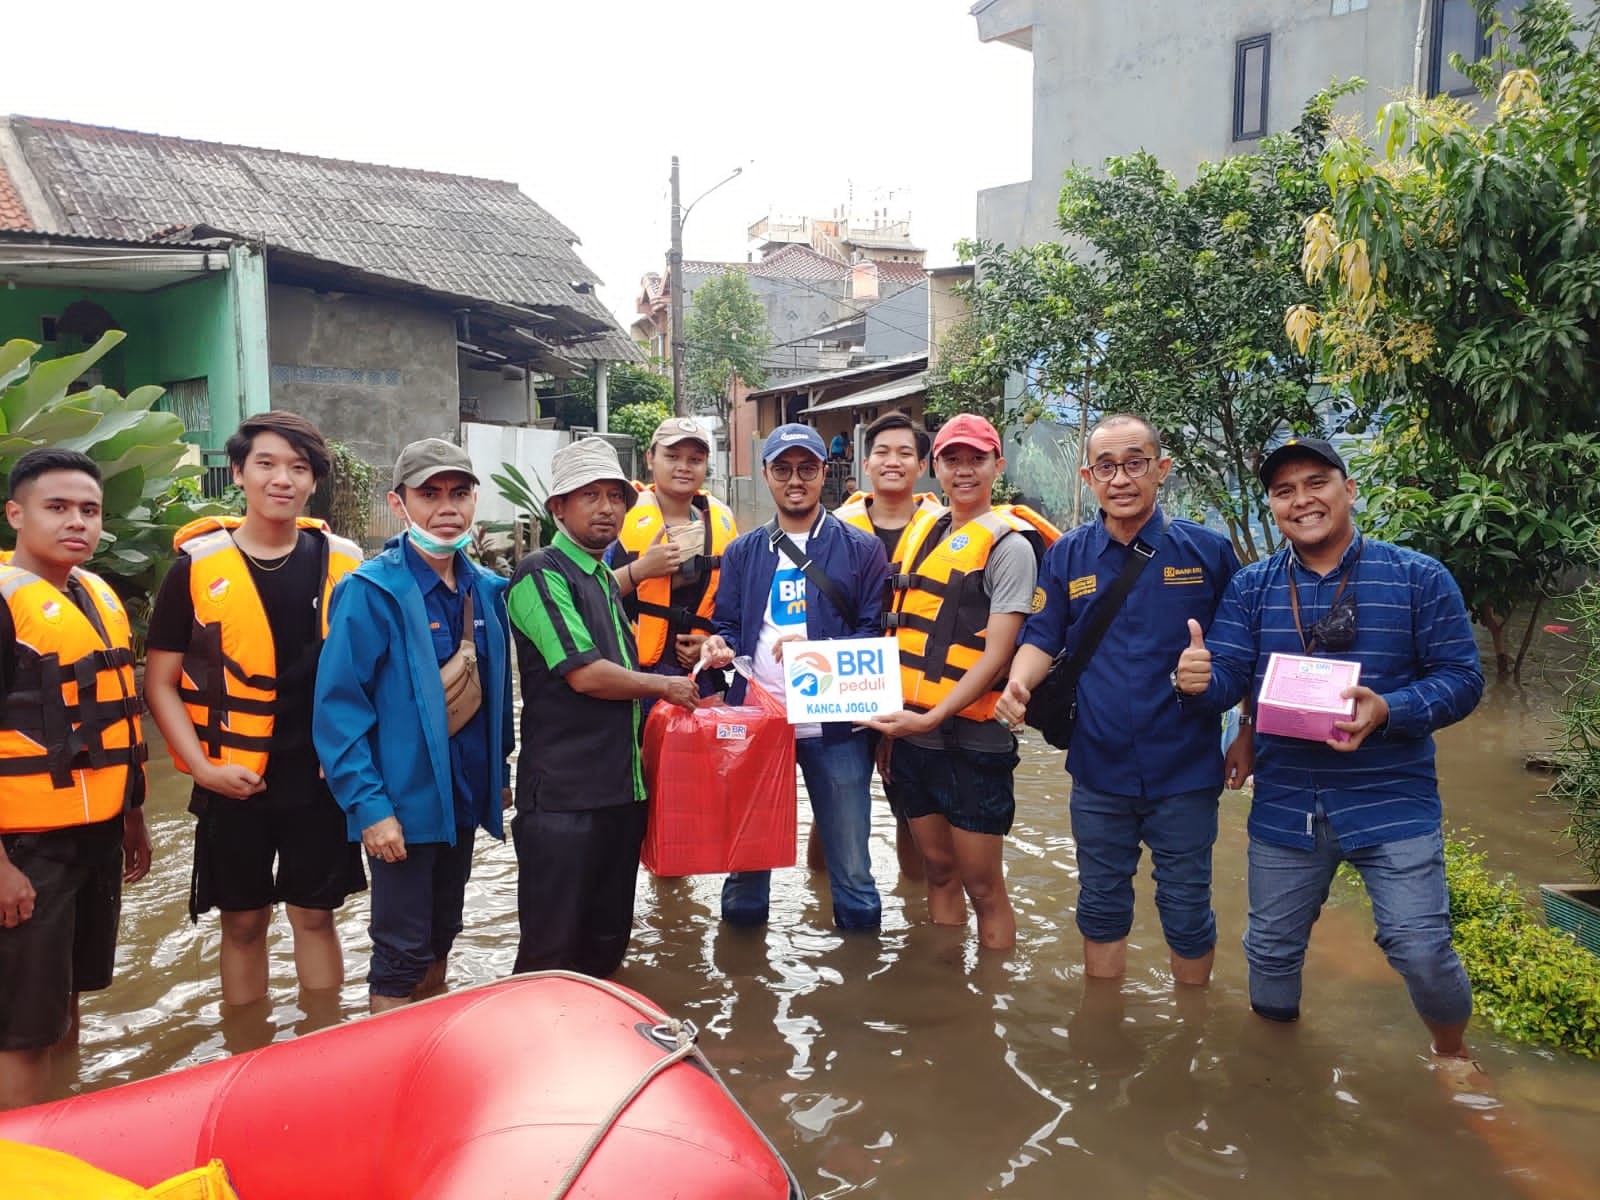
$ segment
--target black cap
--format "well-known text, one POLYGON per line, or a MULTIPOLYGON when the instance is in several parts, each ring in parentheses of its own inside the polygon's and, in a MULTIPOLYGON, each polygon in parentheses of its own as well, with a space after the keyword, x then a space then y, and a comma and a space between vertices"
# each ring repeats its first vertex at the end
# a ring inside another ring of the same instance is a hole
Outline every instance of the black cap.
POLYGON ((1269 452, 1261 462, 1258 469, 1258 477, 1264 486, 1270 486, 1271 477, 1278 466, 1291 459, 1308 458, 1320 461, 1339 470, 1341 474, 1348 475, 1345 463, 1331 444, 1324 439, 1308 437, 1291 437, 1286 442, 1269 452))

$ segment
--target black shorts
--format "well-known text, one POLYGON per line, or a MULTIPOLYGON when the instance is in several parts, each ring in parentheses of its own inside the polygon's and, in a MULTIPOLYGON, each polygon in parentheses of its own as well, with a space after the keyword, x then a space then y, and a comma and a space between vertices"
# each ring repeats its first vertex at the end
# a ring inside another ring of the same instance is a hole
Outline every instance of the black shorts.
POLYGON ((349 841, 345 816, 322 780, 297 781, 292 792, 287 782, 275 789, 269 776, 269 789, 241 801, 196 788, 191 810, 198 812, 190 900, 191 920, 214 907, 223 912, 254 911, 281 902, 303 908, 327 910, 338 908, 349 895, 367 889, 360 844, 349 841))
POLYGON ((890 763, 898 813, 910 819, 933 815, 943 816, 951 826, 968 832, 1003 836, 1009 833, 1015 816, 1014 770, 1020 759, 1015 749, 1006 752, 973 750, 956 747, 929 749, 902 739, 895 744, 890 763))
POLYGON ((114 965, 123 872, 122 821, 120 817, 92 826, 2 837, 9 860, 26 875, 37 894, 32 917, 15 928, 0 928, 0 1051, 44 1049, 56 1043, 69 1029, 72 993, 100 990, 110 985, 114 965))

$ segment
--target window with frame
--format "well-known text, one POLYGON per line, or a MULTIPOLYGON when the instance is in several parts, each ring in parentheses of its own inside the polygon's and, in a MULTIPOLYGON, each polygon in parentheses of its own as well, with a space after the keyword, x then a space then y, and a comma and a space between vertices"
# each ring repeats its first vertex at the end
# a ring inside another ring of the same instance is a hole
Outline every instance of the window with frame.
POLYGON ((1264 34, 1238 41, 1236 45, 1232 136, 1235 142, 1261 139, 1267 133, 1270 67, 1271 34, 1264 34))
MULTIPOLYGON (((1477 62, 1491 52, 1490 31, 1493 20, 1479 18, 1473 0, 1438 0, 1434 7, 1428 86, 1430 94, 1447 94, 1451 96, 1476 95, 1476 89, 1465 74, 1451 65, 1450 56, 1458 53, 1466 64, 1477 62)), ((1508 29, 1520 5, 1512 0, 1502 0, 1494 6, 1494 14, 1508 29)))

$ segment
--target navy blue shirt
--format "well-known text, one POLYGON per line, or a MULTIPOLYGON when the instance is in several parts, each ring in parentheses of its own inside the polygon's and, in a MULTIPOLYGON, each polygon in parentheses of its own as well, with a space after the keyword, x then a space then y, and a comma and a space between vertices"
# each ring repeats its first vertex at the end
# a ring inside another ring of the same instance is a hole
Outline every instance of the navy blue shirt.
POLYGON ((1459 588, 1442 563, 1419 553, 1358 535, 1334 569, 1322 576, 1305 567, 1289 547, 1240 571, 1228 589, 1206 639, 1212 658, 1212 687, 1188 706, 1213 710, 1228 707, 1247 692, 1258 695, 1271 652, 1306 654, 1290 605, 1289 577, 1294 572, 1303 629, 1327 614, 1346 568, 1355 565, 1346 594, 1355 594, 1357 634, 1353 647, 1335 652, 1318 651, 1317 656, 1360 662, 1360 682, 1382 696, 1389 705, 1389 721, 1352 752, 1338 751, 1320 742, 1256 733, 1255 790, 1249 821, 1250 836, 1269 843, 1309 849, 1315 844, 1310 825, 1320 802, 1341 847, 1352 850, 1436 832, 1442 818, 1431 733, 1470 714, 1485 688, 1478 651, 1459 588))
MULTIPOLYGON (((1066 768, 1083 786, 1110 795, 1153 798, 1222 788, 1223 776, 1220 727, 1215 715, 1180 707, 1169 678, 1189 640, 1186 620, 1193 618, 1206 628, 1239 564, 1230 540, 1222 534, 1186 520, 1176 520, 1163 532, 1164 517, 1159 506, 1137 536, 1156 549, 1079 679, 1078 716, 1069 749, 1066 768)), ((1045 604, 1026 621, 1020 641, 1053 655, 1075 647, 1093 603, 1113 586, 1131 550, 1108 534, 1102 517, 1065 534, 1046 553, 1038 574, 1045 604)))
MULTIPOLYGON (((485 708, 481 705, 477 713, 449 740, 456 823, 458 829, 472 830, 484 820, 486 805, 500 803, 499 790, 492 779, 488 757, 488 735, 485 708)), ((464 595, 458 590, 452 591, 428 562, 424 560, 407 538, 402 541, 404 558, 423 596, 436 658, 441 665, 453 655, 460 644, 464 611, 464 595)), ((480 660, 487 661, 488 652, 484 614, 475 612, 473 636, 480 660)), ((467 569, 458 561, 456 579, 464 578, 467 569)))

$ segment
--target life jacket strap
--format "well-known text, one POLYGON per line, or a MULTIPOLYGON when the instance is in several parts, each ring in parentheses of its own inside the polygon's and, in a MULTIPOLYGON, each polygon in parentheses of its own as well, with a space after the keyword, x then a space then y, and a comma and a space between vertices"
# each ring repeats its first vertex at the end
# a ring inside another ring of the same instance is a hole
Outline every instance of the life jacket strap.
POLYGON ((702 616, 683 606, 662 605, 647 601, 637 601, 636 610, 639 614, 655 617, 666 621, 674 629, 693 629, 709 633, 714 627, 709 619, 702 616))
POLYGON ((49 771, 57 787, 72 787, 72 772, 76 771, 126 765, 131 767, 144 763, 148 758, 148 745, 141 741, 129 747, 103 749, 100 763, 91 762, 87 750, 79 750, 71 755, 47 754, 0 759, 0 777, 34 775, 49 771), (65 783, 56 782, 56 772, 58 765, 65 771, 65 783))

